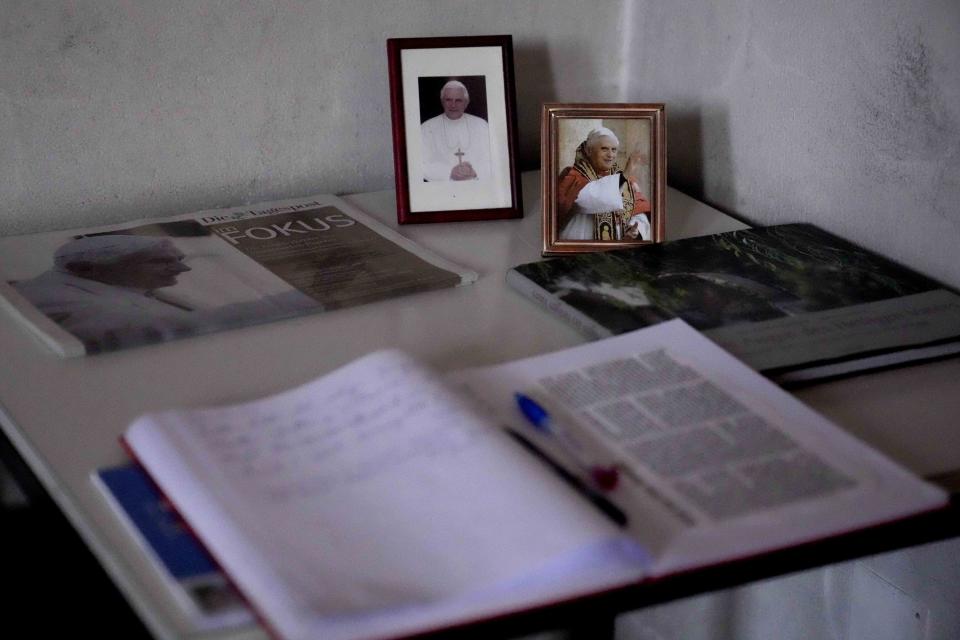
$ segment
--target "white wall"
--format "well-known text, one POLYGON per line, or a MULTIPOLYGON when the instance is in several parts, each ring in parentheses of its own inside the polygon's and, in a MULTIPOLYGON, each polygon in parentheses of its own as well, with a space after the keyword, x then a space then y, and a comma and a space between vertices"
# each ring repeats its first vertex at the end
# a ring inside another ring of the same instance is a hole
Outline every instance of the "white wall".
POLYGON ((668 103, 669 179, 675 187, 755 223, 810 221, 956 286, 960 286, 960 261, 954 258, 960 234, 960 2, 953 0, 808 0, 717 1, 713 0, 628 0, 631 33, 626 94, 630 100, 664 101, 668 103))
POLYGON ((622 3, 615 1, 579 5, 563 2, 484 0, 378 2, 370 0, 334 2, 251 1, 157 2, 149 0, 68 2, 0 0, 0 235, 167 214, 322 192, 340 193, 394 188, 386 45, 389 37, 513 34, 517 77, 522 158, 528 167, 539 163, 539 107, 544 100, 615 100, 621 50, 608 51, 583 27, 586 17, 602 31, 617 34, 622 3))
MULTIPOLYGON (((627 101, 667 102, 669 181, 673 186, 753 223, 812 222, 960 288, 960 154, 960 3, 955 0, 807 1, 627 0, 625 12, 631 33, 623 91, 627 101)), ((960 541, 951 541, 812 571, 644 611, 622 619, 621 637, 641 640, 704 639, 754 640, 823 638, 861 640, 951 639, 960 637, 960 541)))

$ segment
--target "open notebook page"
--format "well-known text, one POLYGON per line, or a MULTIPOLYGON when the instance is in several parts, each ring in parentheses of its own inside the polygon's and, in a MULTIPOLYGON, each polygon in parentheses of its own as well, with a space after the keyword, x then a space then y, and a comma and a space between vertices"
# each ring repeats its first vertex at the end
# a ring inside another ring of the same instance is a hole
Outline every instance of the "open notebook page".
POLYGON ((141 418, 128 430, 127 443, 191 526, 264 617, 284 637, 308 636, 312 618, 353 617, 374 611, 395 611, 448 599, 464 599, 470 592, 495 593, 499 586, 517 582, 621 536, 621 532, 493 424, 480 417, 428 371, 400 352, 374 353, 303 387, 252 403, 216 409, 164 413, 141 418))

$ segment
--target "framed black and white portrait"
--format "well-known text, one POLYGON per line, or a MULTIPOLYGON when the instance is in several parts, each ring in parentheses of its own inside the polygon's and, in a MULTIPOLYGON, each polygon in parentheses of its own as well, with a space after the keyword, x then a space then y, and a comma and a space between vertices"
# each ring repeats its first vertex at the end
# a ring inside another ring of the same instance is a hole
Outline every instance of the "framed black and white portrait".
POLYGON ((436 222, 521 217, 522 213, 520 186, 516 160, 517 132, 511 36, 480 36, 476 37, 388 39, 395 168, 399 223, 436 222))

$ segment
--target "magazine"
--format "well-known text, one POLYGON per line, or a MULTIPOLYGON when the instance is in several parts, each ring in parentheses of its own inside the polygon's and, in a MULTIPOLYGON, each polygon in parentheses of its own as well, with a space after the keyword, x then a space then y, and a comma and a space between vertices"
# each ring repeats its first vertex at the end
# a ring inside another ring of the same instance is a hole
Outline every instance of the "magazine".
POLYGON ((595 339, 680 317, 739 359, 783 385, 804 382, 960 353, 960 296, 933 280, 809 224, 785 224, 684 239, 628 250, 576 255, 521 265, 509 271, 506 279, 518 291, 547 308, 595 339))
POLYGON ((429 252, 333 195, 318 196, 107 226, 0 238, 0 302, 62 357, 110 351, 371 302, 386 298, 474 282, 478 276, 429 252))

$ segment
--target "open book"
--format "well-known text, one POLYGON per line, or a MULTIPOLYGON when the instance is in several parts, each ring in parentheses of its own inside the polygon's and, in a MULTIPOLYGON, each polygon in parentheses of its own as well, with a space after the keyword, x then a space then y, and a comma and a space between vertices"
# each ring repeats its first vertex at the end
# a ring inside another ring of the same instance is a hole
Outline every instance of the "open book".
POLYGON ((944 505, 948 497, 832 424, 677 320, 560 352, 441 376, 398 350, 373 353, 304 386, 251 403, 203 410, 173 411, 141 417, 126 430, 124 442, 276 635, 285 638, 356 638, 389 637, 448 626, 780 548, 900 518, 944 505), (615 465, 620 480, 601 495, 623 518, 597 508, 596 486, 591 499, 560 477, 542 458, 547 457, 586 483, 585 464, 615 465), (521 392, 548 410, 565 437, 534 430, 517 407, 515 392, 521 392))

